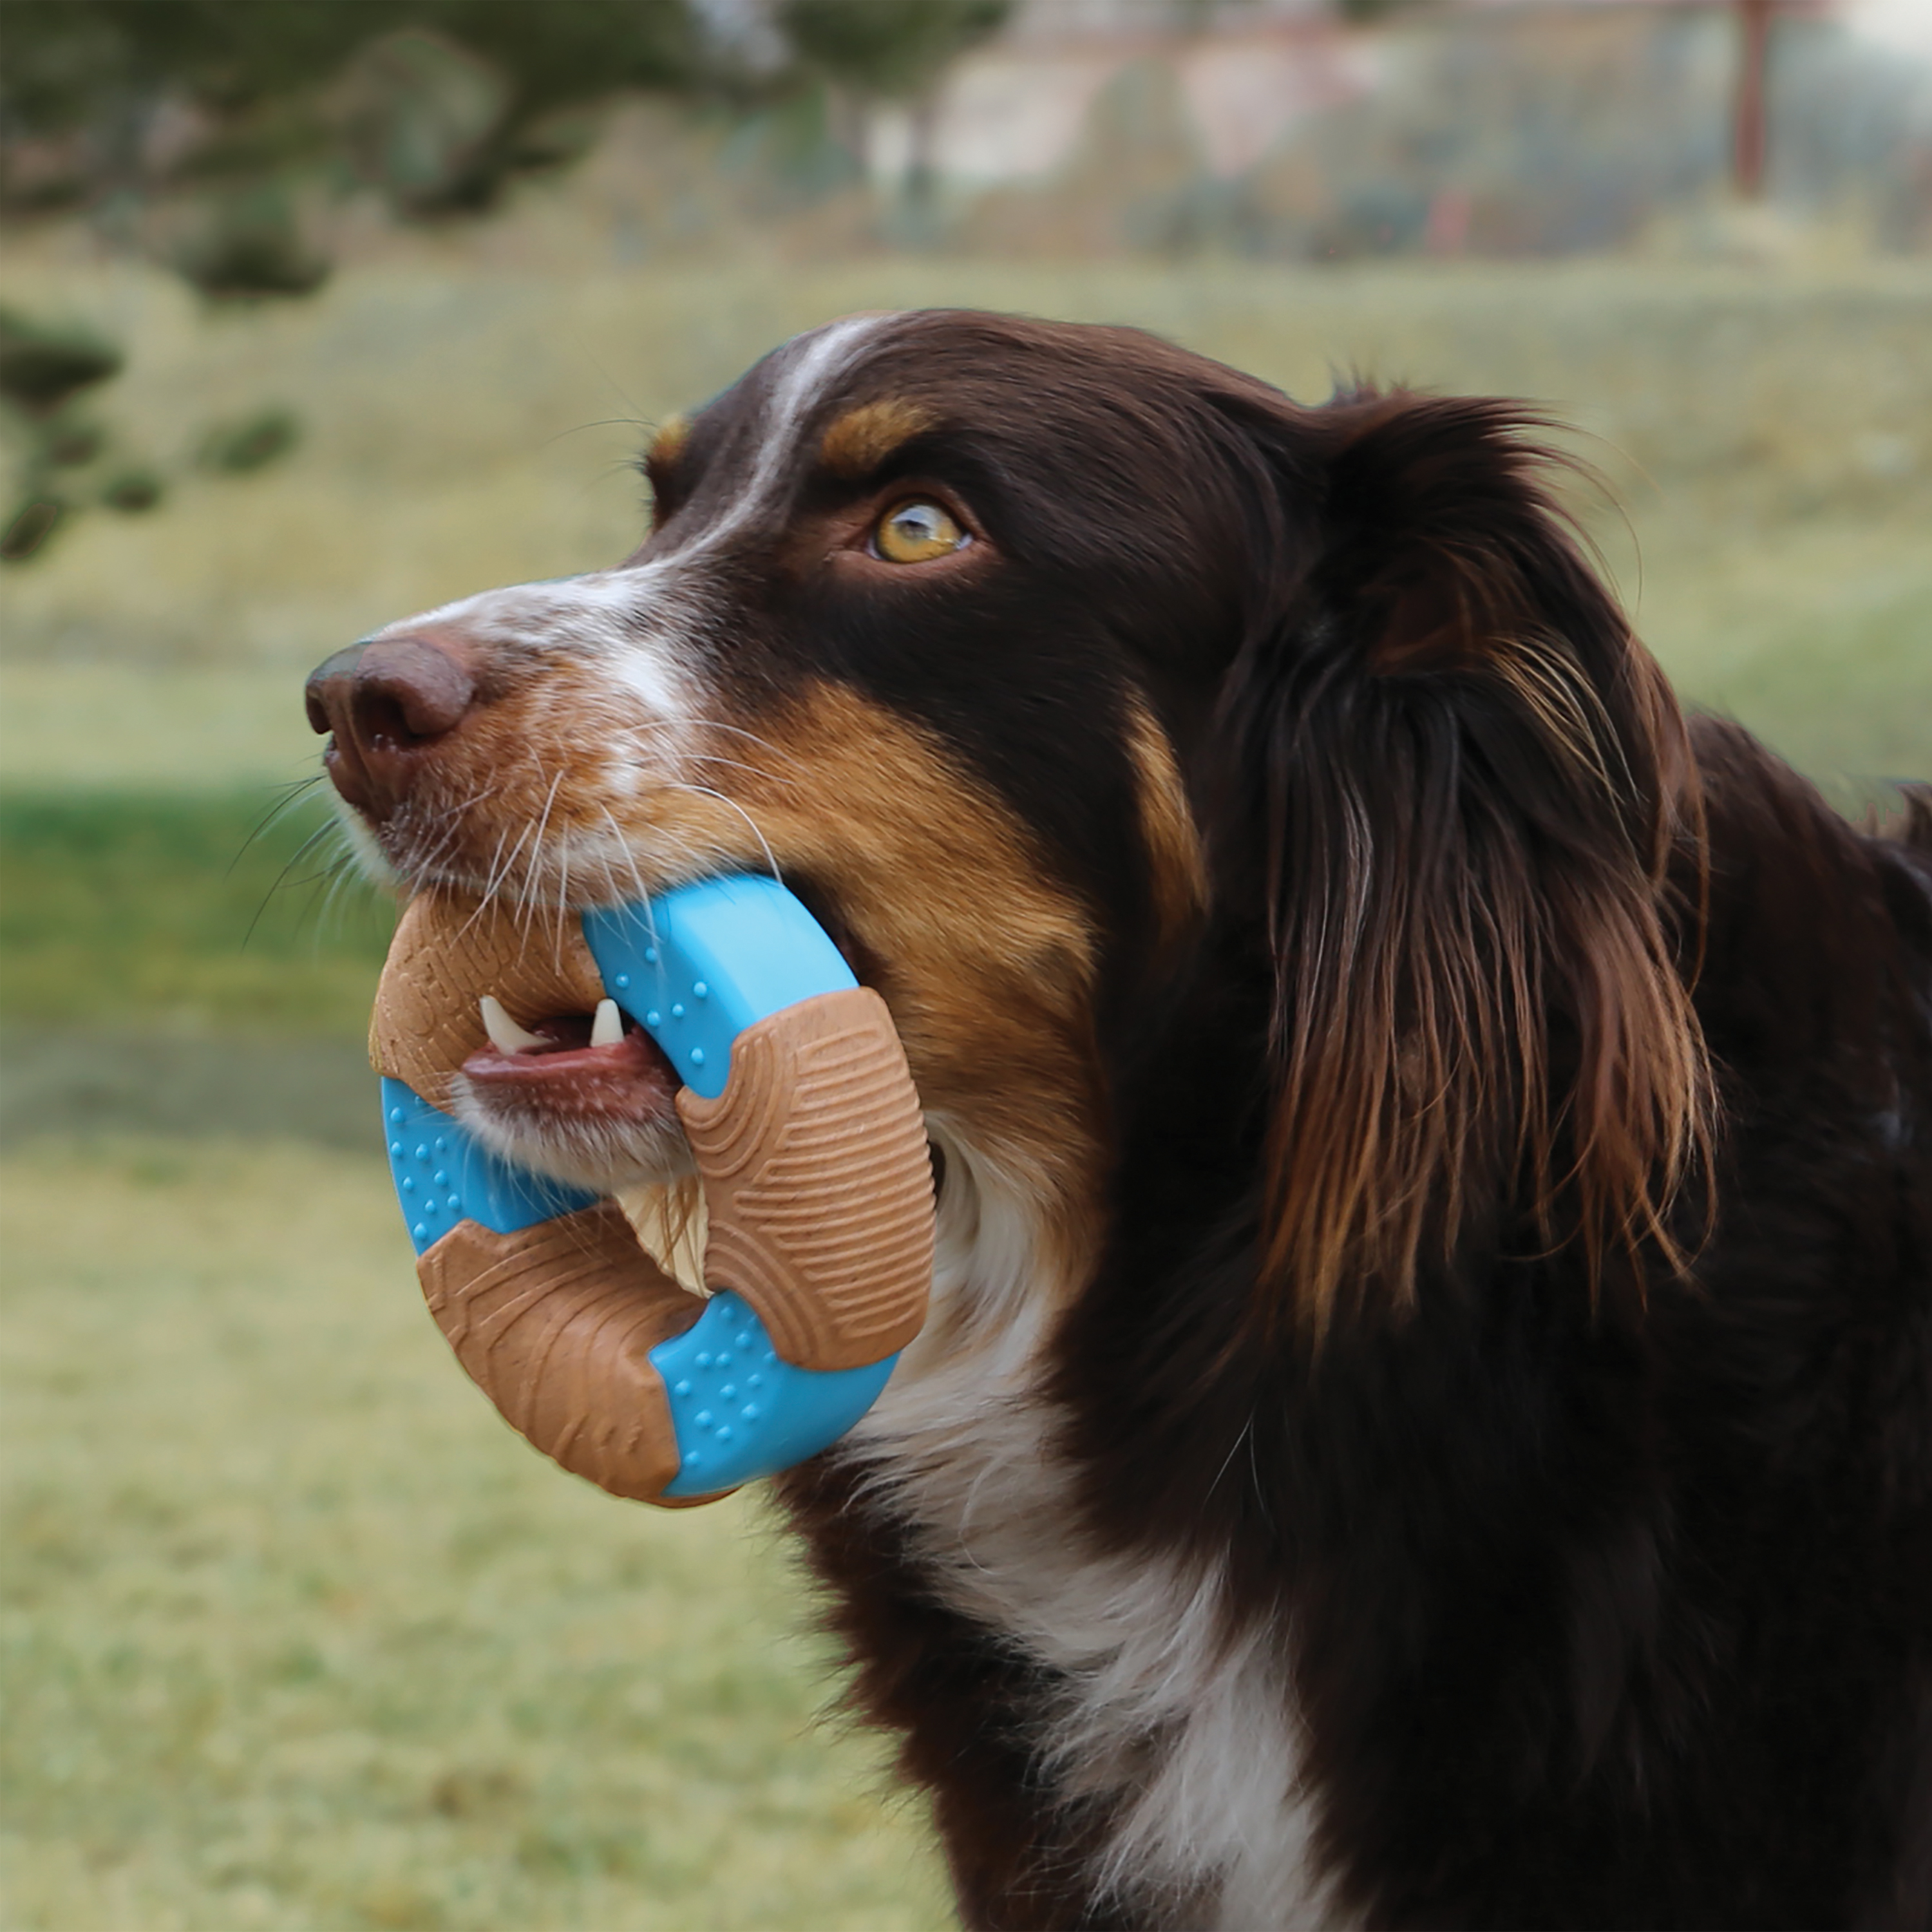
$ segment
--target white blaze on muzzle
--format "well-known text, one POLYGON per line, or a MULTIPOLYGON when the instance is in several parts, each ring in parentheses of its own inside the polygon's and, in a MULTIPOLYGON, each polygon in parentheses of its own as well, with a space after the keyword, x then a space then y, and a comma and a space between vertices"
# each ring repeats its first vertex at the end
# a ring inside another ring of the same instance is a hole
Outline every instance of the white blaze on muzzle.
POLYGON ((514 1428, 564 1466, 616 1494, 657 1503, 700 1502, 801 1460, 836 1441, 868 1408, 924 1318, 932 1272, 934 1203, 927 1144, 916 1094, 884 1002, 856 982, 832 944, 794 897, 769 878, 709 880, 540 933, 460 894, 425 891, 405 910, 379 988, 371 1033, 392 1170, 430 1310, 464 1366, 514 1428), (651 1035, 683 1082, 674 1099, 706 1200, 706 1298, 682 1288, 643 1250, 616 1204, 502 1160, 444 1110, 452 1078, 487 1039, 478 1003, 487 993, 532 1014, 591 1011, 611 998, 651 1035))

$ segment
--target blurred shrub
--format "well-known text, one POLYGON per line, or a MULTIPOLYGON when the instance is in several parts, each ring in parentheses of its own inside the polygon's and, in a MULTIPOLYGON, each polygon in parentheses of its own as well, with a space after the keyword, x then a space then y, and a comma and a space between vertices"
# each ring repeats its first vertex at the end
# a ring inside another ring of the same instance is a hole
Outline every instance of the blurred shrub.
MULTIPOLYGON (((110 429, 80 410, 80 397, 119 374, 125 361, 120 346, 80 323, 38 321, 12 310, 0 310, 0 424, 16 452, 14 505, 0 526, 0 563, 20 563, 45 554, 51 539, 76 511, 94 505, 124 514, 142 514, 158 507, 166 495, 166 480, 158 466, 122 449, 110 429)), ((220 475, 243 476, 262 470, 288 454, 301 440, 300 420, 286 408, 270 406, 207 430, 194 455, 199 467, 220 475)))
POLYGON ((77 398, 119 374, 124 360, 121 348, 82 324, 37 321, 11 310, 0 310, 0 408, 10 441, 17 450, 14 505, 0 529, 0 562, 20 562, 41 553, 74 508, 91 494, 83 472, 101 457, 110 440, 102 426, 77 412, 77 398))
POLYGON ((66 507, 58 498, 46 495, 31 495, 16 507, 0 535, 0 561, 11 562, 26 560, 40 550, 62 521, 66 507))
POLYGON ((120 349, 81 325, 39 323, 10 310, 0 309, 0 396, 21 411, 38 416, 52 412, 81 391, 118 374, 124 364, 120 349))
POLYGON ((200 219, 169 252, 171 266, 203 294, 216 298, 305 296, 320 287, 332 272, 331 260, 304 236, 288 194, 277 183, 208 197, 200 219))
POLYGON ((302 428, 298 417, 285 408, 272 407, 235 421, 212 425, 202 442, 196 459, 200 467, 218 473, 232 476, 245 475, 260 470, 289 454, 299 442, 302 428))
POLYGON ((100 500, 106 506, 124 514, 142 514, 158 506, 166 493, 163 479, 152 470, 135 468, 123 470, 110 477, 103 488, 100 500))
POLYGON ((287 205, 297 186, 373 184, 402 213, 421 215, 490 206, 513 174, 582 153, 588 134, 562 124, 559 112, 631 87, 688 88, 700 72, 700 37, 684 0, 8 0, 6 70, 0 76, 0 201, 15 212, 184 190, 210 197, 194 239, 168 252, 182 273, 211 296, 300 296, 320 285, 327 267, 287 205), (281 205, 244 190, 277 188, 281 205))

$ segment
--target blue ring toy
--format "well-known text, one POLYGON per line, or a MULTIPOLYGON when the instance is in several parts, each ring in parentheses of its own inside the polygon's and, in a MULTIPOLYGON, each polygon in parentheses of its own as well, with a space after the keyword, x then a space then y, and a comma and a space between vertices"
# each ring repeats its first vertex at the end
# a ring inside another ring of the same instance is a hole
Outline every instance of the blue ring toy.
MULTIPOLYGON (((608 995, 656 1041, 686 1085, 707 1100, 724 1094, 730 1078, 734 1044, 748 1026, 806 1000, 857 987, 857 982, 824 931, 789 891, 768 877, 744 875, 698 882, 638 902, 583 914, 583 933, 608 995)), ((677 1474, 662 1493, 673 1501, 700 1500, 783 1469, 828 1447, 853 1426, 878 1399, 898 1358, 898 1350, 859 1367, 814 1370, 784 1360, 758 1314, 740 1294, 727 1288, 710 1295, 695 1324, 649 1352, 668 1397, 680 1460, 677 1474)), ((465 1219, 501 1234, 523 1230, 594 1205, 599 1199, 496 1156, 459 1123, 397 1078, 382 1079, 386 1142, 398 1203, 419 1256, 465 1219)))

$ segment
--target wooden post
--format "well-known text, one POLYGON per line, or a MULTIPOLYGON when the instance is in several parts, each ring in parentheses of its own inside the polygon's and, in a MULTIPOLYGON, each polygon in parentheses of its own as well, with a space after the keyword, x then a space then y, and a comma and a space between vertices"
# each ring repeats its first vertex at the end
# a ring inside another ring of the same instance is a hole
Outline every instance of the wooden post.
POLYGON ((1740 34, 1740 58, 1735 101, 1733 136, 1734 183, 1740 197, 1753 202, 1762 198, 1767 143, 1766 85, 1770 23, 1774 0, 1737 0, 1740 34))

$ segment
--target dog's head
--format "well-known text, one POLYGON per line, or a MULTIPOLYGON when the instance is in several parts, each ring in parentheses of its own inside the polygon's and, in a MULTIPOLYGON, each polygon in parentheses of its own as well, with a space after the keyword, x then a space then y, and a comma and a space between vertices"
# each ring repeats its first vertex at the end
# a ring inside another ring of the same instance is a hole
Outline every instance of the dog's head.
MULTIPOLYGON (((1090 1263, 1133 1161, 1180 1114, 1216 1124, 1191 1157, 1243 1179, 1269 1305, 1322 1321, 1358 1291, 1401 1300, 1431 1267, 1504 1216, 1600 1248, 1648 1238, 1700 1132, 1702 1066, 1674 955, 1664 872, 1695 807, 1676 709, 1542 490, 1528 420, 1507 405, 1355 392, 1310 409, 1248 377, 1136 332, 947 312, 848 318, 787 344, 652 446, 652 531, 626 563, 582 578, 491 591, 390 628, 317 672, 310 710, 367 850, 408 887, 439 881, 516 903, 539 932, 575 909, 734 869, 775 871, 814 910, 893 1012, 952 1190, 1022 1201, 1064 1285, 1090 1263)), ((479 1054, 458 1093, 465 1117, 506 1153, 614 1188, 676 1172, 668 1078, 641 1041, 588 1048, 583 1016, 518 1014, 557 1052, 479 1054)))

